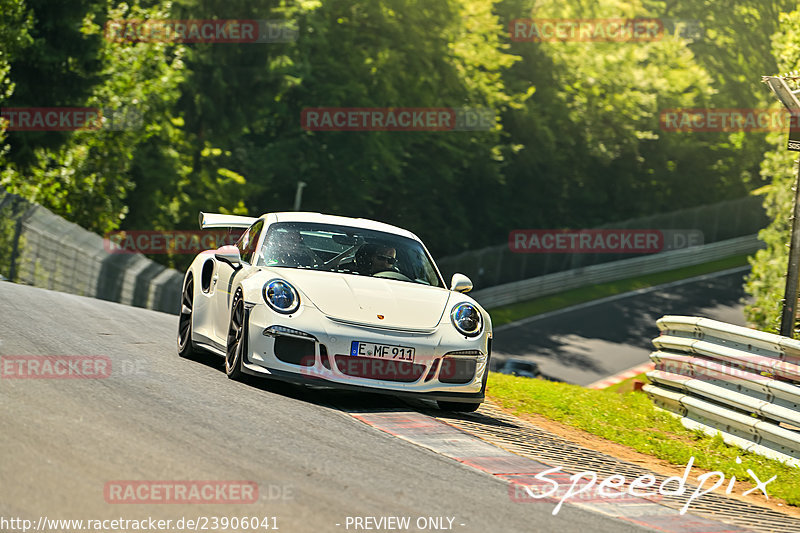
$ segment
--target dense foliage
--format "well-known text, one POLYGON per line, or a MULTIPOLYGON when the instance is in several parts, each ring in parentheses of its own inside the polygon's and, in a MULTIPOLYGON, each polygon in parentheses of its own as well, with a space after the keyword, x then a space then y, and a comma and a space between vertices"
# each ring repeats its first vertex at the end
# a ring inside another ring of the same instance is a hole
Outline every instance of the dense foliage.
MULTIPOLYGON (((779 330, 781 309, 785 288, 785 279, 788 262, 788 244, 790 240, 792 208, 795 194, 793 188, 798 174, 797 159, 798 153, 786 150, 788 134, 775 132, 768 138, 773 147, 765 155, 761 168, 762 176, 770 181, 764 204, 773 223, 760 232, 759 238, 766 243, 766 248, 758 252, 751 260, 753 268, 746 285, 747 292, 754 297, 754 303, 746 308, 747 318, 761 329, 775 332, 779 330)), ((781 16, 781 30, 773 36, 773 49, 781 73, 800 69, 800 10, 781 16)))
MULTIPOLYGON (((7 132, 0 138, 3 186, 93 230, 194 228, 198 210, 256 214, 292 208, 298 180, 305 182, 302 209, 372 218, 407 227, 421 236, 436 256, 499 243, 515 228, 583 227, 742 196, 786 172, 780 162, 758 168, 769 145, 763 132, 695 133, 661 131, 658 114, 666 108, 760 107, 771 101, 759 77, 790 65, 792 58, 774 55, 770 36, 779 31, 779 14, 797 8, 793 0, 737 0, 709 5, 705 1, 609 0, 590 2, 547 0, 381 0, 354 2, 347 0, 84 0, 55 4, 46 0, 0 0, 0 104, 4 107, 95 106, 123 126, 76 132, 7 132), (299 118, 308 107, 465 107, 494 109, 498 125, 487 131, 409 132, 306 131, 299 118), (104 34, 108 20, 215 19, 283 20, 297 38, 273 43, 182 43, 114 40, 104 34), (640 42, 523 42, 510 39, 510 21, 532 18, 651 17, 669 21, 662 39, 640 42), (699 35, 684 32, 686 24, 700 29, 699 35)), ((186 257, 172 257, 172 264, 184 264, 186 257)))

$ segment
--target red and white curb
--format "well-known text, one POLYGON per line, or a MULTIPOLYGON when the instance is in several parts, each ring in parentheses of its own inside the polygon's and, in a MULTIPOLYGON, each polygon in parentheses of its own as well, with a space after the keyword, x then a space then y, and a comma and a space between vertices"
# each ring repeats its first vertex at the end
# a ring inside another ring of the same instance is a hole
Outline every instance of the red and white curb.
POLYGON ((642 373, 654 370, 655 366, 654 362, 647 362, 609 377, 597 381, 587 386, 586 388, 593 389, 603 389, 611 386, 638 375, 642 373))
MULTIPOLYGON (((525 488, 541 486, 542 482, 533 478, 538 474, 552 470, 552 466, 506 451, 432 417, 413 411, 395 411, 391 412, 348 412, 351 416, 379 430, 452 459, 472 468, 508 482, 509 497, 516 502, 557 505, 561 495, 539 499, 529 496, 525 488)), ((571 500, 567 500, 562 504, 574 506, 606 515, 656 531, 667 533, 741 533, 747 530, 735 526, 689 514, 682 515, 675 509, 658 504, 648 499, 619 493, 620 497, 607 499, 597 496, 571 500)), ((546 477, 565 482, 560 477, 569 476, 569 473, 549 473, 546 477)))

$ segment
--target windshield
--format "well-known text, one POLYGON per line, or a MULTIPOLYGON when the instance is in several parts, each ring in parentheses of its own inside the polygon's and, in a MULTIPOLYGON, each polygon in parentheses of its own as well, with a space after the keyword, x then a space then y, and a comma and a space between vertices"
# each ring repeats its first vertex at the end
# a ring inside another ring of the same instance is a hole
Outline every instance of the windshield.
POLYGON ((353 227, 316 223, 287 222, 271 224, 259 254, 257 264, 264 266, 293 268, 335 272, 355 275, 376 277, 440 287, 444 286, 431 259, 421 244, 415 240, 389 233, 353 227))

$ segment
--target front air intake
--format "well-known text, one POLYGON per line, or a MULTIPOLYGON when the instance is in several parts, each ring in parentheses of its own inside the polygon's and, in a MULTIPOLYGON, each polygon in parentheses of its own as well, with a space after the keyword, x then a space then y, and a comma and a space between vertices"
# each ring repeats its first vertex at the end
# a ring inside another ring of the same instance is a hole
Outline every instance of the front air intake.
POLYGON ((275 337, 274 350, 275 356, 280 360, 286 363, 304 366, 314 366, 315 362, 315 341, 280 335, 275 337))
POLYGON ((453 357, 445 356, 442 360, 441 367, 438 380, 443 383, 454 384, 463 384, 471 382, 474 378, 476 370, 477 362, 475 358, 453 357))

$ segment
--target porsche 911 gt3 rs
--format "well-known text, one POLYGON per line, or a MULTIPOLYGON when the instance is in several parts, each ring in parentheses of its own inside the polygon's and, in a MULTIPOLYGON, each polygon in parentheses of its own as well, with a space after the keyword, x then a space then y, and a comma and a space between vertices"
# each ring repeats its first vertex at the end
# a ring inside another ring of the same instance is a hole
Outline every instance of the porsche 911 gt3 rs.
POLYGON ((199 253, 184 276, 177 341, 179 354, 186 358, 203 349, 224 357, 226 374, 235 380, 246 374, 292 382, 434 399, 442 410, 474 411, 483 401, 490 359, 492 331, 489 314, 465 293, 473 288, 468 277, 455 273, 448 288, 424 244, 411 232, 381 222, 312 213, 269 213, 258 218, 200 213, 200 228, 244 228, 238 243, 199 253))

